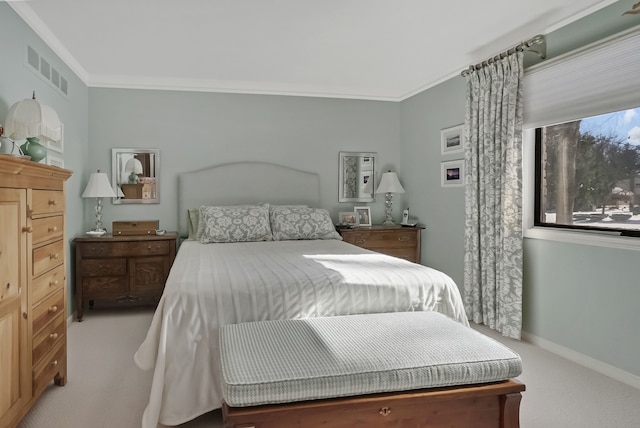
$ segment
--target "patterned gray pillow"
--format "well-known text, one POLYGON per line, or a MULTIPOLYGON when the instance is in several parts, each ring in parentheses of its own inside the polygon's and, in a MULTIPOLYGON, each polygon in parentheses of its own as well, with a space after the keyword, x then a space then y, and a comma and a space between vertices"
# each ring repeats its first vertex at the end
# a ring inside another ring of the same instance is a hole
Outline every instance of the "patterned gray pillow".
POLYGON ((202 206, 200 209, 200 218, 198 235, 200 242, 204 244, 209 243, 245 242, 260 241, 269 241, 273 240, 269 219, 269 204, 261 205, 235 206, 202 206))
POLYGON ((285 240, 303 240, 326 239, 335 239, 342 240, 342 238, 337 232, 328 211, 324 209, 301 207, 280 206, 272 208, 270 220, 274 240, 280 241, 285 240))

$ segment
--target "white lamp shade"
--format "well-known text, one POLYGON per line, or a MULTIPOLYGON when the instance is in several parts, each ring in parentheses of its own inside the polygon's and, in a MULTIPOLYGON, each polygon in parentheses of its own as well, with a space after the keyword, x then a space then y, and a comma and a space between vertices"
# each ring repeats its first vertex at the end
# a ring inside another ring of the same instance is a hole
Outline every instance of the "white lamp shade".
POLYGON ((90 175, 89 181, 82 195, 83 198, 93 197, 97 198, 106 197, 116 197, 115 193, 111 187, 106 173, 101 173, 99 171, 90 175))
POLYGON ((124 171, 128 174, 132 173, 132 172, 137 175, 143 173, 143 168, 142 164, 139 160, 135 158, 131 158, 126 162, 124 171))
POLYGON ((405 191, 398 179, 397 174, 389 171, 389 172, 383 174, 379 185, 377 189, 376 193, 405 193, 405 191))
POLYGON ((10 107, 5 123, 5 133, 7 137, 16 140, 20 140, 29 137, 37 137, 41 139, 57 141, 61 140, 62 128, 60 120, 54 109, 47 105, 41 103, 34 98, 32 99, 27 99, 17 102, 10 107))

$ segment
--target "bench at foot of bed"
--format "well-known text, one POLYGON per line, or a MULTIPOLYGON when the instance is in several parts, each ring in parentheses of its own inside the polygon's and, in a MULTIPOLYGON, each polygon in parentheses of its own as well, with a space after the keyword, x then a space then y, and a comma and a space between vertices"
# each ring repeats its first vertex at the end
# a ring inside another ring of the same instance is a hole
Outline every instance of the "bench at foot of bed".
POLYGON ((515 379, 522 371, 521 358, 504 345, 441 314, 433 312, 406 312, 253 322, 224 326, 220 332, 224 428, 350 428, 354 427, 437 428, 519 428, 519 408, 524 385, 515 379))
POLYGON ((408 427, 415 428, 519 428, 519 413, 521 393, 526 387, 517 380, 508 380, 497 383, 367 395, 356 397, 317 400, 293 403, 247 407, 230 407, 223 403, 224 428, 315 428, 319 427, 342 428, 408 427))

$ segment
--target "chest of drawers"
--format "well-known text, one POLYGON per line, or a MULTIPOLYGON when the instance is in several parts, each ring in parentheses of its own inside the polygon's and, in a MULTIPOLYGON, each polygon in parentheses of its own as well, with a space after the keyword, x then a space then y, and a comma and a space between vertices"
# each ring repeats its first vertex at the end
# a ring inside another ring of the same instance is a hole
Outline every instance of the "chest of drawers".
POLYGON ((66 297, 65 192, 65 182, 71 175, 71 171, 11 157, 0 155, 0 386, 0 428, 15 427, 53 379, 57 385, 65 385, 67 372, 66 353, 66 297))
POLYGON ((421 253, 421 233, 422 227, 382 226, 374 226, 368 227, 360 227, 349 229, 338 230, 344 241, 367 249, 408 260, 415 263, 420 263, 421 253))
POLYGON ((76 293, 78 322, 83 320, 85 302, 89 301, 90 307, 95 299, 114 302, 156 302, 161 297, 168 274, 175 258, 177 236, 174 232, 163 235, 80 237, 74 239, 76 254, 76 293))

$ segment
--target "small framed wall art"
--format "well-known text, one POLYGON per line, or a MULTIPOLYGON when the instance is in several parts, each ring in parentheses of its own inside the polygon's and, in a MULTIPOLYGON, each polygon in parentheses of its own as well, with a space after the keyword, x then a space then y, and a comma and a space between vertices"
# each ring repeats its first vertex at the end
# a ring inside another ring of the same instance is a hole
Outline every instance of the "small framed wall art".
POLYGON ((49 152, 46 157, 46 164, 49 165, 64 168, 64 159, 60 156, 58 154, 54 154, 49 152))
POLYGON ((453 127, 452 127, 441 130, 441 155, 459 153, 463 152, 463 139, 464 125, 458 125, 453 127))
POLYGON ((64 151, 64 124, 61 123, 61 135, 60 139, 56 141, 50 140, 47 141, 46 145, 49 150, 52 150, 59 153, 63 153, 64 151))
POLYGON ((441 163, 441 183, 442 187, 460 187, 464 186, 464 158, 459 160, 447 161, 441 163))

